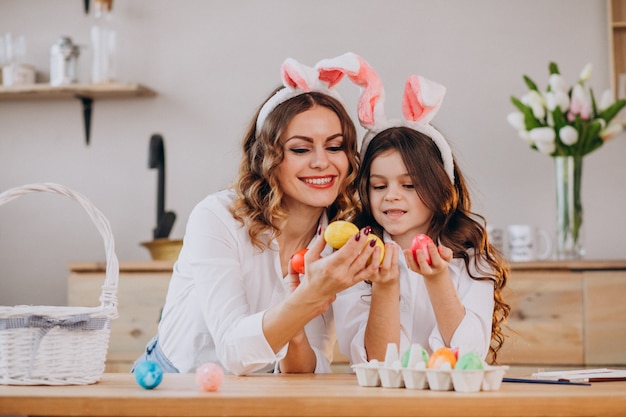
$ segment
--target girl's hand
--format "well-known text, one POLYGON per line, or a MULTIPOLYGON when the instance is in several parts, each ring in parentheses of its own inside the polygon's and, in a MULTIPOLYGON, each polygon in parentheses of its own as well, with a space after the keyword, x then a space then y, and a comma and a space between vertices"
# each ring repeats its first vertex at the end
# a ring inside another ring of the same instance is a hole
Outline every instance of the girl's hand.
POLYGON ((422 251, 416 251, 417 262, 415 262, 411 249, 405 249, 403 252, 407 261, 409 268, 427 278, 432 278, 436 277, 440 274, 447 271, 449 265, 453 257, 453 253, 451 249, 445 246, 441 245, 438 247, 433 243, 429 243, 427 247, 431 258, 431 264, 429 265, 425 255, 422 251))
MULTIPOLYGON (((373 274, 370 280, 375 286, 383 286, 398 285, 400 273, 398 264, 399 248, 395 243, 385 243, 385 255, 383 261, 380 265, 377 272, 373 274)), ((372 259, 379 259, 380 255, 380 248, 376 248, 372 259)))

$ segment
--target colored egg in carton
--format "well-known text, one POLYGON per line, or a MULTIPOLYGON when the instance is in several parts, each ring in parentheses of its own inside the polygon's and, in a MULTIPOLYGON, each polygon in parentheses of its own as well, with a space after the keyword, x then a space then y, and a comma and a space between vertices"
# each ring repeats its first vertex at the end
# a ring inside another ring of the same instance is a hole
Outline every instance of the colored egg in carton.
POLYGON ((366 363, 356 364, 352 366, 356 373, 359 386, 392 388, 423 389, 442 391, 472 392, 487 391, 494 391, 499 389, 508 366, 491 366, 484 363, 478 354, 472 352, 468 352, 460 356, 457 362, 455 352, 448 348, 440 348, 429 357, 426 351, 420 345, 414 344, 403 356, 402 361, 398 359, 398 351, 395 344, 389 344, 384 363, 374 360, 366 363))

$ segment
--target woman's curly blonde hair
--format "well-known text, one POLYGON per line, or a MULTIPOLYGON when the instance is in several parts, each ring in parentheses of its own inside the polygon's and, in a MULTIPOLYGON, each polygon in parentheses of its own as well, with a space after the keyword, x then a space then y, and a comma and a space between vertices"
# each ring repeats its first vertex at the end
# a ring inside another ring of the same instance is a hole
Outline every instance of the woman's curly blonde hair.
MULTIPOLYGON (((328 208, 328 218, 330 222, 336 219, 352 219, 360 207, 356 193, 356 180, 360 162, 357 146, 357 136, 354 124, 341 102, 323 93, 309 92, 294 97, 278 105, 267 117, 258 136, 256 132, 256 122, 261 106, 247 129, 243 142, 243 151, 237 179, 233 187, 239 196, 231 205, 230 210, 234 218, 247 225, 250 238, 254 245, 260 249, 266 246, 270 240, 261 239, 260 235, 268 230, 272 238, 280 235, 280 229, 276 226, 289 215, 283 205, 283 191, 280 186, 277 169, 284 158, 284 151, 281 137, 290 121, 297 115, 316 106, 328 108, 338 116, 342 127, 344 151, 349 162, 349 170, 335 202, 328 208)), ((278 90, 277 88, 270 97, 278 90)))

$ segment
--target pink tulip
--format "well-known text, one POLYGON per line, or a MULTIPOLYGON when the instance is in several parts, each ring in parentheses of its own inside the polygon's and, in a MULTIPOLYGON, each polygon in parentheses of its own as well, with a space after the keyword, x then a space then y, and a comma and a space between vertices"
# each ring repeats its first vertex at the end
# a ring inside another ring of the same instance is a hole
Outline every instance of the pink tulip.
POLYGON ((591 114, 592 109, 591 102, 590 98, 588 94, 580 84, 576 84, 573 88, 570 109, 568 113, 568 119, 571 123, 576 119, 576 115, 580 115, 581 119, 588 120, 591 114))

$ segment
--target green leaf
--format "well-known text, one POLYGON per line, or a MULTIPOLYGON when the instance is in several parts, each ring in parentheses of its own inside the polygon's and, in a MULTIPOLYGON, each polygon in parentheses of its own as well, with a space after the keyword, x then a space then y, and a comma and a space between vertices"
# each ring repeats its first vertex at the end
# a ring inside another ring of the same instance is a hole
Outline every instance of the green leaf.
POLYGON ((554 123, 555 130, 558 132, 561 128, 568 124, 564 114, 558 105, 552 112, 552 115, 554 123))
POLYGON ((578 114, 575 119, 573 126, 579 132, 579 136, 578 140, 575 144, 568 147, 569 151, 568 154, 573 155, 577 155, 582 154, 583 149, 584 149, 587 136, 587 124, 583 122, 582 117, 578 114))
POLYGON ((597 106, 595 97, 593 91, 593 89, 589 88, 591 100, 592 106, 592 110, 594 118, 596 118, 598 115, 597 110, 597 106))
POLYGON ((531 130, 534 128, 543 126, 536 118, 535 118, 531 108, 525 105, 518 99, 512 96, 511 99, 512 103, 517 107, 524 116, 524 119, 526 130, 531 130))
POLYGON ((580 144, 583 146, 579 147, 579 155, 586 155, 594 151, 604 144, 604 142, 600 136, 600 132, 602 129, 602 123, 595 121, 590 124, 585 124, 585 140, 580 144))
POLYGON ((511 96, 511 102, 523 113, 528 107, 521 102, 520 100, 513 96, 511 96))
POLYGON ((528 76, 524 75, 523 76, 524 80, 526 84, 530 90, 539 91, 536 85, 528 76))
POLYGON ((607 124, 615 117, 626 104, 626 100, 620 99, 614 103, 610 106, 601 112, 599 116, 607 122, 607 124))
POLYGON ((560 74, 557 64, 553 62, 550 62, 549 65, 549 71, 550 75, 555 74, 560 74))
POLYGON ((586 148, 582 154, 582 156, 586 155, 596 150, 602 146, 604 142, 603 141, 600 137, 596 137, 588 144, 586 148))
POLYGON ((598 148, 603 145, 603 141, 600 137, 600 132, 602 128, 602 123, 595 121, 588 126, 586 137, 586 140, 582 149, 581 155, 585 155, 592 152, 598 148))

